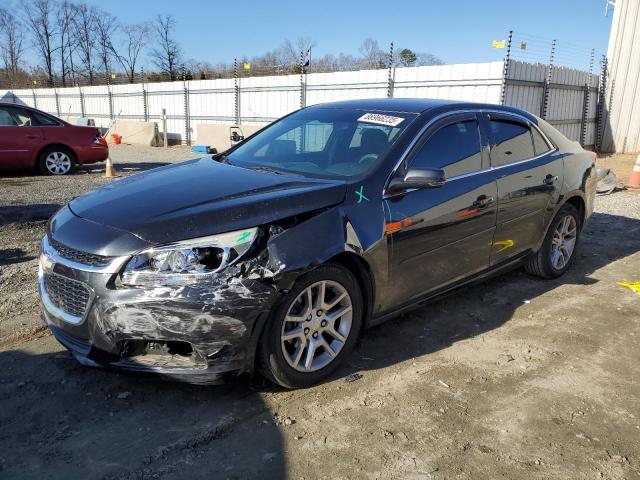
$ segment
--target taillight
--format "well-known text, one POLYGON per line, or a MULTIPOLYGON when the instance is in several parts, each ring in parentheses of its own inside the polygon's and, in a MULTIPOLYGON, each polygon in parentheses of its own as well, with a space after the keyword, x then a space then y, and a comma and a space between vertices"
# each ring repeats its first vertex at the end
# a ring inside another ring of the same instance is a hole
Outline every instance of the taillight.
POLYGON ((96 136, 94 139, 92 143, 96 145, 103 145, 101 146, 107 147, 108 146, 106 141, 100 134, 96 134, 96 136))

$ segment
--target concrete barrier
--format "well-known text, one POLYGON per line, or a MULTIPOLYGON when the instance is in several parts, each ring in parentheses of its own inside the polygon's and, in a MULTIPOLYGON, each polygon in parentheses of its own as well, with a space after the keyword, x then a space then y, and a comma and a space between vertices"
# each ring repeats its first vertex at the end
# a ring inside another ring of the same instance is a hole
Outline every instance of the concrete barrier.
POLYGON ((60 116, 59 118, 68 123, 72 125, 85 126, 95 126, 95 119, 86 117, 66 116, 60 116))
POLYGON ((258 126, 242 125, 238 126, 227 124, 198 124, 197 129, 197 135, 196 144, 201 145, 208 145, 214 148, 219 152, 227 150, 232 144, 230 138, 232 131, 236 131, 241 136, 247 137, 264 127, 258 126))
POLYGON ((159 140, 158 127, 156 122, 147 122, 116 119, 111 127, 107 136, 107 141, 112 143, 111 134, 116 133, 122 136, 122 143, 127 144, 145 146, 160 146, 159 140))

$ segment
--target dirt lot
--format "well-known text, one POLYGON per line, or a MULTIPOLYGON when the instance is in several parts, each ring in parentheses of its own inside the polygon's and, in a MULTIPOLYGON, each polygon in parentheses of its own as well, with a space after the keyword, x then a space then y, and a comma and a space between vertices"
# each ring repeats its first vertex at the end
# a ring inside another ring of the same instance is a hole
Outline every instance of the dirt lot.
MULTIPOLYGON (((517 271, 460 292, 366 332, 351 361, 327 383, 309 390, 282 391, 258 379, 213 387, 196 387, 81 368, 40 324, 35 280, 39 240, 50 212, 77 194, 106 181, 95 167, 68 179, 11 175, 0 179, 0 478, 19 478, 390 478, 639 479, 640 467, 640 297, 615 282, 640 280, 640 193, 624 191, 597 198, 596 211, 583 236, 576 263, 563 279, 543 282, 517 271)), ((159 164, 191 157, 186 148, 140 149, 122 146, 111 153, 127 174, 159 164)), ((630 172, 633 159, 623 160, 621 173, 630 172)))

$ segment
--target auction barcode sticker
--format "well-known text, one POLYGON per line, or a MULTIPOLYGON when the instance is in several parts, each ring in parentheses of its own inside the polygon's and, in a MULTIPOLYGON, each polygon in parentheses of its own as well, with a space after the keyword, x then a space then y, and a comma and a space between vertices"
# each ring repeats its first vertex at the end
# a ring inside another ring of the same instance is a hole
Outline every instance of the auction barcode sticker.
POLYGON ((395 127, 401 123, 405 118, 386 115, 375 113, 367 113, 357 119, 358 121, 371 123, 395 127))

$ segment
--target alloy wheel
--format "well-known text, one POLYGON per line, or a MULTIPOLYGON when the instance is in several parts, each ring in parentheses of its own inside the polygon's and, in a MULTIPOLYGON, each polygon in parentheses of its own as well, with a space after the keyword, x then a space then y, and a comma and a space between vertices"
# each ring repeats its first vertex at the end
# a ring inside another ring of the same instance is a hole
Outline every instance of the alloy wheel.
POLYGON ((312 372, 322 369, 334 360, 345 345, 352 326, 353 306, 351 297, 345 288, 338 282, 326 280, 315 283, 309 286, 299 294, 290 306, 282 325, 281 336, 282 352, 287 363, 294 369, 301 372, 312 372))
POLYGON ((558 224, 553 235, 551 249, 551 263, 555 269, 560 270, 565 267, 571 258, 575 248, 577 236, 577 223, 574 215, 565 215, 558 224))
POLYGON ((49 154, 45 159, 45 164, 47 169, 51 174, 56 175, 62 175, 66 174, 70 171, 72 166, 72 162, 68 154, 58 151, 54 151, 49 154))

